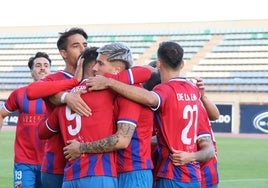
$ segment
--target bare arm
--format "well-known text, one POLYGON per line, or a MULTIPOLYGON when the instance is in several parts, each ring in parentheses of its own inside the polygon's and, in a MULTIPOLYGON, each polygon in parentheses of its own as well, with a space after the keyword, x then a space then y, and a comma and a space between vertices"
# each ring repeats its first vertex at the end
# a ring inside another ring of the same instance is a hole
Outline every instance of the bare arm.
POLYGON ((54 104, 57 105, 61 105, 62 104, 61 101, 61 96, 62 96, 64 92, 62 91, 49 97, 49 101, 54 104))
POLYGON ((3 107, 4 103, 0 108, 0 131, 2 129, 3 123, 4 118, 8 116, 10 113, 4 109, 6 108, 3 107))
POLYGON ((196 81, 196 86, 198 87, 201 94, 201 100, 204 106, 205 107, 208 114, 210 120, 213 121, 218 119, 220 114, 218 109, 216 105, 210 100, 209 99, 205 94, 205 88, 203 80, 200 78, 195 78, 197 82, 196 81))
POLYGON ((114 151, 119 149, 123 149, 127 148, 131 140, 133 134, 135 130, 135 126, 130 124, 124 123, 119 123, 117 126, 117 132, 114 134, 110 136, 103 139, 92 142, 81 143, 76 140, 72 140, 68 141, 67 142, 68 145, 63 149, 65 157, 70 161, 80 157, 81 154, 88 153, 101 153, 114 151))
POLYGON ((138 87, 122 83, 122 82, 109 78, 99 75, 95 76, 97 77, 91 77, 88 82, 89 90, 98 90, 106 88, 108 88, 112 89, 121 95, 129 99, 141 104, 152 107, 157 107, 159 101, 158 100, 157 96, 151 92, 145 89, 138 87))
POLYGON ((220 114, 218 109, 216 105, 211 101, 210 102, 209 98, 206 98, 208 97, 204 95, 204 96, 201 97, 202 102, 204 106, 205 107, 208 114, 209 119, 212 121, 214 121, 218 119, 220 114))
POLYGON ((205 136, 207 137, 202 137, 198 139, 198 146, 199 150, 196 152, 188 152, 172 149, 173 154, 170 154, 170 158, 172 161, 174 165, 182 165, 186 164, 190 162, 204 162, 214 157, 215 156, 215 152, 212 141, 210 136, 205 136))
POLYGON ((203 137, 199 138, 197 142, 198 142, 198 152, 197 152, 195 157, 195 161, 202 162, 203 162, 207 161, 215 156, 215 152, 211 137, 209 136, 205 136, 207 137, 203 137))

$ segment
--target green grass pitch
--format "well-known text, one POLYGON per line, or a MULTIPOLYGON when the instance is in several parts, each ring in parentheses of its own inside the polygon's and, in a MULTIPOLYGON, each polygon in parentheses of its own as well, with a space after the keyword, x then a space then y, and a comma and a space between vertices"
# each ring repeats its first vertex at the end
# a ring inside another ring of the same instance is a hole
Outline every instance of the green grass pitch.
MULTIPOLYGON (((268 139, 260 138, 244 138, 216 137, 218 150, 218 162, 220 181, 219 188, 250 188, 254 187, 259 188, 268 188, 268 139)), ((3 131, 3 129, 0 133, 0 188, 11 188, 13 179, 12 173, 13 171, 13 153, 14 131, 3 131)))
POLYGON ((0 135, 0 188, 9 188, 13 187, 13 158, 14 160, 13 150, 14 146, 13 146, 15 134, 14 133, 16 132, 12 131, 5 131, 1 130, 0 135))

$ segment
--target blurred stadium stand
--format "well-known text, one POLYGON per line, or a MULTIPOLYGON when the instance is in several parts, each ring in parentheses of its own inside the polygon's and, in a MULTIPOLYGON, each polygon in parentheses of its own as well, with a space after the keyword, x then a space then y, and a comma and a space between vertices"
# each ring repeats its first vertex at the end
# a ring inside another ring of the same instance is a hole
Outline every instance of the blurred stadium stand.
MULTIPOLYGON (((232 21, 187 23, 131 24, 91 25, 85 25, 77 26, 84 28, 88 33, 89 37, 88 42, 90 46, 100 46, 107 43, 117 41, 126 43, 131 47, 136 65, 143 65, 148 63, 156 58, 156 50, 159 44, 163 41, 171 40, 177 42, 184 48, 186 64, 182 74, 188 77, 199 77, 203 78, 206 86, 206 90, 216 102, 216 97, 220 95, 227 96, 230 92, 236 95, 242 96, 247 95, 248 101, 253 101, 252 92, 260 96, 268 93, 268 20, 245 20, 243 21, 232 21)), ((9 93, 14 89, 27 84, 32 81, 27 66, 28 58, 38 51, 43 51, 49 54, 53 62, 52 72, 64 68, 64 63, 57 49, 56 44, 58 37, 58 33, 74 26, 41 26, 39 27, 0 27, 0 99, 6 99, 9 93)), ((234 100, 227 97, 219 99, 224 102, 228 102, 234 100)), ((263 99, 258 97, 257 101, 262 102, 263 99)))

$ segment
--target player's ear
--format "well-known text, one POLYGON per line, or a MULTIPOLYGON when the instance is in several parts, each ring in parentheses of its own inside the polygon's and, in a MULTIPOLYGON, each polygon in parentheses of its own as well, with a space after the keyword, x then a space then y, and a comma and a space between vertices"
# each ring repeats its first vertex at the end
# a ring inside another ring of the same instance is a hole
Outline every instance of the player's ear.
POLYGON ((63 59, 66 59, 67 55, 66 50, 61 50, 59 51, 63 59))
POLYGON ((33 78, 34 78, 34 74, 32 69, 31 68, 30 73, 32 77, 33 78))
POLYGON ((118 73, 126 69, 121 65, 119 63, 116 67, 115 65, 115 72, 118 73))
POLYGON ((161 63, 159 59, 157 59, 156 66, 157 69, 159 70, 161 66, 161 63))

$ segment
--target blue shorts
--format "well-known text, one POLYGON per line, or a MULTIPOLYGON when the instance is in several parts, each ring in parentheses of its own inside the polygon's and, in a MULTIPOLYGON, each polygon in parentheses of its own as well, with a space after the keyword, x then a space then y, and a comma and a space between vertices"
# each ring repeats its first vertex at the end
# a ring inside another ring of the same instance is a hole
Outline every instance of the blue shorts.
POLYGON ((29 188, 42 187, 41 178, 41 165, 34 165, 19 163, 14 163, 14 171, 13 169, 14 177, 14 181, 13 183, 14 187, 29 188))
POLYGON ((153 184, 153 178, 152 171, 150 170, 134 170, 136 171, 132 171, 118 174, 118 182, 119 188, 126 188, 124 187, 131 188, 152 188, 153 184))
POLYGON ((205 188, 218 188, 218 185, 213 185, 215 186, 208 186, 205 188))
POLYGON ((42 188, 62 188, 63 180, 63 173, 62 175, 60 174, 56 174, 46 173, 42 172, 41 175, 42 184, 42 188))
POLYGON ((86 177, 79 179, 77 179, 69 181, 64 181, 63 184, 62 188, 84 188, 88 187, 101 188, 118 188, 118 185, 117 178, 106 176, 88 176, 90 177, 86 177))
POLYGON ((201 187, 201 183, 200 182, 186 183, 175 181, 167 179, 161 178, 156 181, 155 186, 154 188, 168 188, 166 187, 171 188, 199 188, 201 187))

